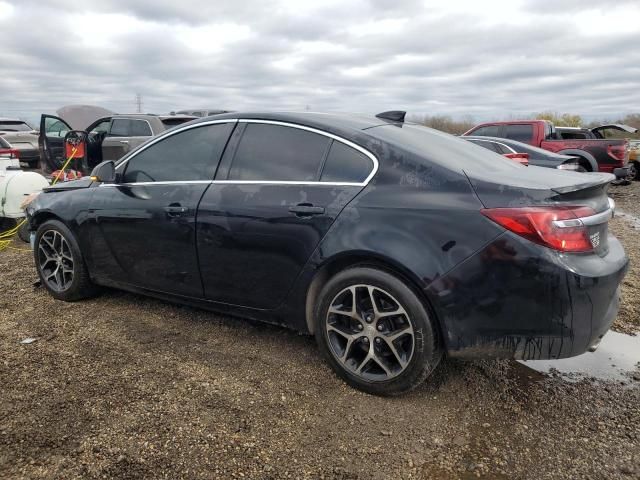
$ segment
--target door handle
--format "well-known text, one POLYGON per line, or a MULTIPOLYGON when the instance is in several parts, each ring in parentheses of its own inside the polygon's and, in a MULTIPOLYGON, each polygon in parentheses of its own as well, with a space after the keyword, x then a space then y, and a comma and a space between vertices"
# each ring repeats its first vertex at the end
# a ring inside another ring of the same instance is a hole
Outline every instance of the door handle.
POLYGON ((320 215, 325 213, 325 208, 323 207, 315 206, 311 204, 307 203, 302 203, 297 205, 289 207, 289 212, 296 214, 298 216, 303 216, 320 215))
POLYGON ((171 204, 171 205, 164 207, 164 210, 169 217, 175 217, 182 216, 188 212, 190 208, 182 206, 178 204, 171 204))
POLYGON ((128 146, 129 142, 130 141, 125 140, 121 140, 118 142, 122 144, 127 144, 128 146))

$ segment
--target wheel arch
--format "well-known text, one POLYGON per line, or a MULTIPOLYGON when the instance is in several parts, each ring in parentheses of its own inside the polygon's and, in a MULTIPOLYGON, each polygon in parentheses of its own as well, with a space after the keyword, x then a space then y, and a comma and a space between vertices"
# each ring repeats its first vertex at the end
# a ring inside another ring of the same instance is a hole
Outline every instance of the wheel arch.
POLYGON ((433 317, 440 342, 444 338, 442 326, 432 305, 424 290, 426 286, 423 281, 407 268, 387 257, 372 252, 360 251, 353 251, 338 254, 324 261, 316 271, 307 288, 305 303, 305 313, 306 325, 309 333, 314 334, 315 330, 315 319, 314 312, 316 308, 318 296, 323 287, 331 277, 341 271, 358 266, 367 266, 377 268, 398 277, 403 280, 419 299, 432 319, 433 317))
POLYGON ((29 224, 31 230, 34 231, 41 225, 49 220, 57 220, 69 227, 69 225, 60 217, 52 212, 47 210, 42 210, 44 211, 39 211, 30 217, 29 224))

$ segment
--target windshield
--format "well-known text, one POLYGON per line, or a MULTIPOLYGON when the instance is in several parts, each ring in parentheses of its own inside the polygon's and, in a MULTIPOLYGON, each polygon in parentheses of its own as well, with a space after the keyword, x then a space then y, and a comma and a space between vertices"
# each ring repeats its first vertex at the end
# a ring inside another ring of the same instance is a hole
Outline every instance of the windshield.
POLYGON ((0 130, 7 131, 33 131, 33 128, 25 122, 21 121, 0 121, 0 130))

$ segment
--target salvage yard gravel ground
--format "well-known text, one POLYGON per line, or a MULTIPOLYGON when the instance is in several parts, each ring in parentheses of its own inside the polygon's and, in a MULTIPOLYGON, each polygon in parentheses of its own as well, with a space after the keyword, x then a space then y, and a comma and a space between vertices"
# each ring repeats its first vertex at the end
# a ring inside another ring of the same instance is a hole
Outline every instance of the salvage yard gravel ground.
MULTIPOLYGON (((378 398, 358 392, 337 379, 321 359, 313 339, 276 327, 261 325, 108 289, 96 299, 72 304, 55 301, 41 288, 32 287, 36 277, 30 253, 9 249, 0 253, 0 393, 0 478, 126 478, 240 478, 263 479, 302 478, 378 479, 391 478, 524 478, 640 478, 640 370, 622 383, 606 383, 588 378, 572 384, 557 376, 544 376, 512 361, 444 361, 433 377, 416 391, 398 398, 378 398), (20 344, 26 338, 36 338, 31 344, 20 344)), ((610 223, 633 261, 623 286, 623 303, 614 329, 628 333, 640 331, 640 227, 629 217, 618 217, 610 223)), ((640 182, 626 187, 612 187, 610 191, 621 211, 640 218, 640 182)))

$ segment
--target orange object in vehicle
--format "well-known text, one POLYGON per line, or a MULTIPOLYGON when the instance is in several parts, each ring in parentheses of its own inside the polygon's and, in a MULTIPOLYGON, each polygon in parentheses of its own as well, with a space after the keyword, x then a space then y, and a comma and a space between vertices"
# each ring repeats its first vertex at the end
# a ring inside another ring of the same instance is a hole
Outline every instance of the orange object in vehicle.
POLYGON ((51 178, 53 179, 58 178, 58 181, 63 182, 70 181, 82 178, 83 174, 79 171, 74 170, 70 169, 63 172, 61 170, 57 170, 51 173, 51 178))
POLYGON ((85 141, 83 140, 73 138, 65 141, 65 156, 68 160, 72 155, 74 159, 83 158, 85 154, 85 141))

